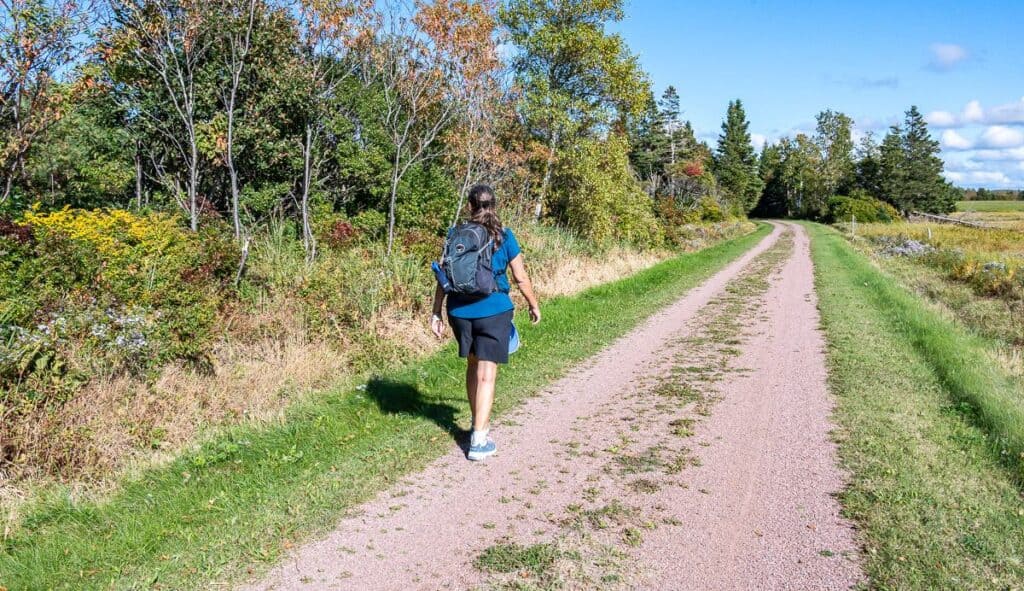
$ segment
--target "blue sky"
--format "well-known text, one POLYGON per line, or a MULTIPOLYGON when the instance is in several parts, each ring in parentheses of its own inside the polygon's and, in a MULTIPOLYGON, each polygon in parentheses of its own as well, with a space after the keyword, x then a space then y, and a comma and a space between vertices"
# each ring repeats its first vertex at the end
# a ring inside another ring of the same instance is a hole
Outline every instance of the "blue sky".
POLYGON ((653 79, 658 95, 669 83, 679 89, 684 116, 692 121, 699 135, 713 143, 730 99, 742 98, 757 142, 813 129, 814 114, 828 107, 854 117, 858 134, 871 130, 880 135, 914 103, 928 117, 934 137, 942 142, 947 178, 962 186, 1024 188, 1024 0, 941 1, 909 0, 862 0, 858 2, 758 0, 712 0, 701 2, 662 0, 627 0, 627 20, 610 27, 623 35, 653 79))

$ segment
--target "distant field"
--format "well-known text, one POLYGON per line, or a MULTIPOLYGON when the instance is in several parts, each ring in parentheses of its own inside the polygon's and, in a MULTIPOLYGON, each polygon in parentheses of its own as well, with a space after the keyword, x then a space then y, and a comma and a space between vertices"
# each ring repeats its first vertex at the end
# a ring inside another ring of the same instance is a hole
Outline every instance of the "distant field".
POLYGON ((957 210, 963 212, 1015 212, 1017 211, 1024 212, 1024 200, 1002 200, 1000 201, 961 201, 957 202, 957 210))
MULTIPOLYGON (((858 224, 856 245, 864 252, 871 255, 882 268, 901 280, 913 291, 939 304, 975 332, 1002 342, 1006 348, 1007 370, 1021 372, 1017 365, 1024 355, 1024 231, 1007 228, 980 229, 953 225, 920 223, 858 224), (926 245, 914 252, 899 250, 910 239, 926 245)), ((991 212, 987 213, 961 213, 962 216, 1001 216, 1016 215, 1024 221, 1024 213, 991 212)))
POLYGON ((1002 200, 1004 201, 961 201, 957 203, 957 211, 950 216, 966 221, 978 223, 988 227, 1020 231, 1024 231, 1024 201, 1002 200))

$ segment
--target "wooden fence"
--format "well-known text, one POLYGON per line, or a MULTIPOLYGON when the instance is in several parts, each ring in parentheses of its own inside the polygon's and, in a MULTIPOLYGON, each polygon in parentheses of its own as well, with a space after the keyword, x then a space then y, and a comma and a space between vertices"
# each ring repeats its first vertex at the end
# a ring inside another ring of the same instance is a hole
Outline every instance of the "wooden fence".
POLYGON ((912 211, 907 216, 908 221, 930 221, 940 223, 952 224, 983 229, 993 229, 983 224, 940 215, 926 213, 922 212, 912 211))

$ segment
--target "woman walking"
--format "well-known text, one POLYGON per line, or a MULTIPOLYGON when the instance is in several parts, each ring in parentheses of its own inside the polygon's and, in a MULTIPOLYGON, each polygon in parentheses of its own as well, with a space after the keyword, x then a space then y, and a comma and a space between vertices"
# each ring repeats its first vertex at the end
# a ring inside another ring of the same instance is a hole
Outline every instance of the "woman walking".
MULTIPOLYGON (((514 305, 509 295, 510 287, 506 269, 511 268, 513 278, 528 304, 531 321, 535 324, 541 321, 540 309, 525 268, 519 244, 511 230, 503 227, 496 211, 496 199, 492 189, 485 185, 477 185, 470 189, 468 200, 470 207, 470 221, 486 229, 494 245, 491 265, 497 290, 480 298, 451 293, 447 297, 448 320, 458 343, 460 357, 467 358, 466 389, 472 416, 472 429, 468 459, 481 460, 495 453, 496 445, 488 436, 490 415, 494 399, 498 365, 508 361, 514 305)), ((444 331, 442 308, 446 293, 439 283, 433 301, 431 327, 437 337, 442 338, 444 331)))

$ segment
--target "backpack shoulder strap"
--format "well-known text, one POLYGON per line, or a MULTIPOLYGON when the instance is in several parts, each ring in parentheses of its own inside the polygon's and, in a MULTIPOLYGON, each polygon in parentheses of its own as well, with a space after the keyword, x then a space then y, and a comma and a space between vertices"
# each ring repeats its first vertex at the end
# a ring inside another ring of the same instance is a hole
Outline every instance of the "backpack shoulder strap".
POLYGON ((441 263, 448 257, 449 248, 453 237, 458 227, 454 224, 448 228, 445 238, 442 245, 441 254, 441 263))

